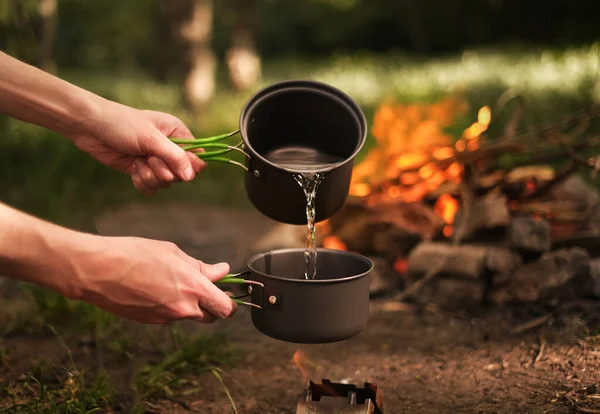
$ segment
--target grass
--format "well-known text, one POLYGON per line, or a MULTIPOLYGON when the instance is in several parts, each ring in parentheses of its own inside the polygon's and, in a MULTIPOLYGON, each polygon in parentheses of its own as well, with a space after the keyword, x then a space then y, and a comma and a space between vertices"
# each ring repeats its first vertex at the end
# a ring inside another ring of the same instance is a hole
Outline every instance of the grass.
MULTIPOLYGON (((241 355, 224 334, 191 334, 181 329, 180 323, 167 326, 146 326, 125 321, 85 304, 64 299, 50 292, 32 288, 30 314, 37 315, 35 319, 25 319, 22 324, 0 340, 0 412, 21 413, 39 412, 48 413, 88 413, 117 407, 126 408, 130 412, 144 412, 153 402, 166 399, 185 405, 181 398, 191 398, 202 391, 203 375, 214 376, 223 387, 225 396, 234 408, 235 403, 221 376, 224 372, 221 368, 232 366, 241 355), (39 346, 43 351, 26 364, 13 358, 9 349, 19 350, 19 338, 39 338, 39 346), (87 349, 95 355, 91 360, 82 349, 87 349), (129 369, 123 370, 123 361, 129 369)), ((12 305, 9 300, 4 302, 3 311, 12 305)))
POLYGON ((186 387, 184 395, 200 391, 198 381, 186 378, 186 376, 208 372, 215 373, 220 382, 224 385, 219 375, 220 367, 231 364, 239 354, 228 345, 225 337, 221 334, 215 335, 202 335, 198 336, 190 342, 179 347, 175 352, 168 354, 158 363, 144 367, 137 373, 133 381, 133 387, 140 399, 172 397, 176 394, 174 390, 186 387))

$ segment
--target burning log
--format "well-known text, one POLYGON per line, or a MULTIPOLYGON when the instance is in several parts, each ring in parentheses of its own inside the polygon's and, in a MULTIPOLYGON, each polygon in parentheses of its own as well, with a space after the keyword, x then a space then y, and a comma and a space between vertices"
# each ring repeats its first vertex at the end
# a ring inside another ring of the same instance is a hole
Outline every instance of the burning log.
POLYGON ((354 251, 381 256, 391 259, 405 256, 420 240, 431 238, 438 233, 444 224, 443 220, 435 214, 431 208, 421 203, 410 203, 398 202, 393 204, 379 205, 371 207, 366 205, 359 200, 350 198, 340 210, 334 216, 329 219, 324 227, 327 235, 335 237, 346 250, 354 251))
POLYGON ((430 239, 440 232, 445 223, 430 207, 422 203, 413 203, 397 202, 393 204, 383 204, 372 207, 371 209, 376 221, 392 224, 393 228, 413 234, 417 234, 426 240, 430 239))

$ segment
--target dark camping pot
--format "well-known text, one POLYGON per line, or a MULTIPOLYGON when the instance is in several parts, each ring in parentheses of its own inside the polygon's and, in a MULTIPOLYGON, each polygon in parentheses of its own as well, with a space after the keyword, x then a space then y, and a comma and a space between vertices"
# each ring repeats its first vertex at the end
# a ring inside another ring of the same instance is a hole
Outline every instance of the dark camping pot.
POLYGON ((305 263, 304 248, 276 250, 255 255, 248 260, 248 270, 238 275, 229 276, 216 283, 246 283, 251 302, 243 302, 239 297, 235 299, 237 303, 252 306, 251 315, 254 326, 263 334, 282 341, 309 344, 337 342, 358 335, 367 323, 369 314, 369 297, 370 275, 374 264, 367 258, 351 252, 325 249, 318 249, 317 270, 315 279, 304 279, 305 263))
POLYGON ((318 189, 315 201, 317 222, 330 218, 344 203, 348 193, 355 157, 364 144, 367 133, 367 124, 363 113, 357 104, 347 95, 334 87, 316 81, 297 80, 276 83, 261 90, 252 96, 242 109, 238 131, 220 136, 189 141, 178 139, 172 141, 183 144, 198 144, 183 148, 222 148, 199 156, 207 161, 227 162, 244 168, 246 192, 253 205, 264 215, 279 222, 298 225, 307 223, 305 195, 293 176, 299 173, 308 172, 325 174, 318 189), (215 143, 237 133, 241 133, 242 143, 234 148, 215 143), (245 153, 245 163, 239 163, 219 156, 233 149, 245 153))

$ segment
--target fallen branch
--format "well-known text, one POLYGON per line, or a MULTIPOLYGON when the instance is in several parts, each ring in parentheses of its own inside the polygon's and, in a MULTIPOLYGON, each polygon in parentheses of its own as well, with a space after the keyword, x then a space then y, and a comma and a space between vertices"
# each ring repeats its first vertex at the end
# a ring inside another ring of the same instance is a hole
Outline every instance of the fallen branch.
POLYGON ((518 325, 510 330, 509 332, 514 335, 515 334, 520 334, 525 332, 536 328, 545 324, 551 319, 552 315, 550 314, 546 314, 542 316, 523 323, 518 325))
POLYGON ((581 407, 576 404, 574 404, 575 409, 579 412, 583 413, 594 414, 600 414, 600 410, 581 407))

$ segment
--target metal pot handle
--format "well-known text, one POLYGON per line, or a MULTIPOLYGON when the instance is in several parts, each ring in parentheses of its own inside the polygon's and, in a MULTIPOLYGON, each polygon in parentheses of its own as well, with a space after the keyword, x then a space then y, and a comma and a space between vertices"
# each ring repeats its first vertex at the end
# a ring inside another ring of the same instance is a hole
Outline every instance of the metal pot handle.
POLYGON ((251 306, 262 310, 264 308, 257 304, 250 302, 243 301, 242 298, 246 297, 252 294, 252 286, 258 286, 264 289, 264 284, 256 281, 246 279, 243 277, 251 273, 249 271, 246 271, 235 274, 229 274, 214 283, 217 284, 248 284, 248 291, 246 294, 231 298, 236 304, 241 305, 251 306))
POLYGON ((240 132, 240 130, 237 130, 230 133, 204 138, 193 139, 177 138, 169 138, 173 143, 185 145, 183 149, 187 151, 202 149, 217 149, 212 151, 198 152, 194 153, 201 159, 208 162, 220 162, 235 165, 242 168, 247 172, 248 168, 244 165, 235 161, 221 156, 232 151, 236 151, 240 152, 250 159, 250 156, 242 149, 243 145, 243 141, 234 146, 221 143, 220 142, 240 132))

